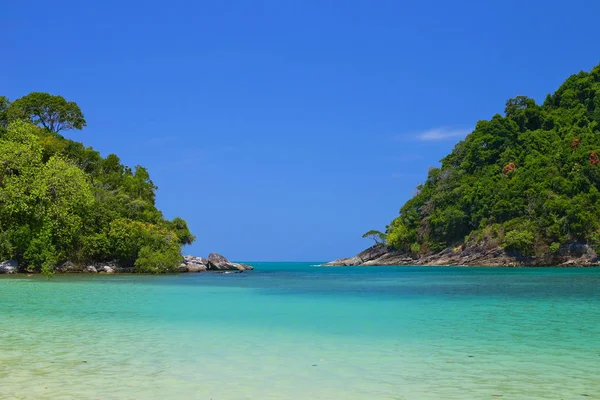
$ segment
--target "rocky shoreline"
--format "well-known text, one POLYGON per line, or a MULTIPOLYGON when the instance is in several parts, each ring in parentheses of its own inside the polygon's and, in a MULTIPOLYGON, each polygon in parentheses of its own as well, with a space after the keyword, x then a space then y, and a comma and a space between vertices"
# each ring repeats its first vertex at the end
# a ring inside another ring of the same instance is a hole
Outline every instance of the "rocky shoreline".
MULTIPOLYGON (((184 256, 177 270, 180 273, 195 273, 211 271, 224 273, 227 272, 234 272, 238 273, 253 270, 253 266, 237 263, 233 263, 223 256, 216 253, 211 253, 207 258, 192 256, 184 256)), ((124 268, 119 266, 117 262, 78 264, 68 261, 56 267, 56 273, 70 273, 107 274, 130 273, 135 273, 134 268, 124 268)), ((30 272, 19 268, 18 262, 12 260, 0 262, 0 274, 6 274, 25 273, 30 272)))
POLYGON ((381 245, 371 247, 353 257, 339 259, 325 264, 325 266, 451 266, 516 267, 555 266, 572 267, 581 267, 600 266, 600 258, 592 248, 586 244, 578 243, 572 243, 562 248, 557 254, 550 254, 544 257, 529 257, 510 253, 500 247, 489 248, 482 246, 461 246, 453 248, 448 248, 440 252, 421 256, 417 256, 391 249, 381 245))

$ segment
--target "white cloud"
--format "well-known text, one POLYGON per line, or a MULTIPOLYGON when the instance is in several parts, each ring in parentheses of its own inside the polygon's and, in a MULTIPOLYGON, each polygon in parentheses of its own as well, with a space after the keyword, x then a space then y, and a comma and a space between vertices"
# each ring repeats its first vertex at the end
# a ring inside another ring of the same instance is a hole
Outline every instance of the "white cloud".
POLYGON ((417 139, 424 141, 436 141, 449 139, 459 137, 464 137, 471 132, 469 129, 458 129, 446 128, 442 127, 440 128, 436 128, 425 131, 417 135, 417 139))

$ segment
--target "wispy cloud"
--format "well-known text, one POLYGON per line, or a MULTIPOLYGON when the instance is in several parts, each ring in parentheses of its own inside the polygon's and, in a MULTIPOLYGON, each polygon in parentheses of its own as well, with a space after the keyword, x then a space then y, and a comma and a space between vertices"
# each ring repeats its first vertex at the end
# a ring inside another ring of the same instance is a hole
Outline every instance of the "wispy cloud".
POLYGON ((441 127, 428 130, 417 134, 416 138, 423 141, 439 141, 454 138, 460 137, 464 137, 471 132, 469 129, 457 129, 441 127))

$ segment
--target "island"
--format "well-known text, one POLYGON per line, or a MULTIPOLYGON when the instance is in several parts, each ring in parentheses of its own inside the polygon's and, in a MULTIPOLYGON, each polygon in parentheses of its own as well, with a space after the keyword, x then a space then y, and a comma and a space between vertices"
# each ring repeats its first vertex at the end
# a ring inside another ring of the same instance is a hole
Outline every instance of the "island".
POLYGON ((103 158, 99 152, 78 142, 66 138, 60 133, 69 130, 80 130, 88 124, 79 106, 61 96, 37 92, 12 101, 0 95, 0 273, 42 273, 50 277, 56 272, 122 272, 153 273, 252 270, 250 266, 230 262, 223 256, 213 253, 207 259, 182 255, 182 247, 194 243, 195 237, 182 217, 167 220, 155 205, 156 188, 146 168, 139 165, 133 168, 123 165, 115 153, 103 158))
POLYGON ((456 265, 479 266, 541 266, 545 265, 582 266, 599 265, 600 241, 600 64, 588 72, 581 72, 571 76, 539 106, 531 97, 519 96, 508 100, 503 115, 496 114, 489 120, 479 121, 472 132, 456 145, 451 153, 442 159, 440 168, 430 168, 426 181, 417 187, 417 194, 401 207, 399 214, 383 231, 372 230, 363 235, 374 240, 374 246, 353 257, 337 260, 325 265, 456 265))

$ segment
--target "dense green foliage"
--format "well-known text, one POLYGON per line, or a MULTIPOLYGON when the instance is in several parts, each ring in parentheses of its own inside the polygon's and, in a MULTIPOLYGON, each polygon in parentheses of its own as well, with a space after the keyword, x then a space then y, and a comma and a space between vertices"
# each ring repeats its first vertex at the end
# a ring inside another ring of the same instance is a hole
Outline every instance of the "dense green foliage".
POLYGON ((430 169, 427 180, 417 188, 419 192, 401 208, 400 214, 387 228, 388 243, 391 247, 413 253, 423 254, 466 243, 501 247, 525 255, 539 255, 557 252, 560 246, 572 242, 581 242, 600 246, 600 64, 590 72, 582 72, 572 76, 552 95, 548 95, 541 107, 532 99, 520 96, 507 102, 504 116, 496 115, 489 121, 479 121, 473 132, 455 146, 452 152, 441 161, 441 167, 430 169))
POLYGON ((123 267, 134 267, 139 272, 165 272, 175 270, 181 259, 180 246, 194 242, 194 238, 183 219, 165 220, 162 214, 155 206, 155 187, 145 167, 137 166, 133 170, 121 164, 119 158, 113 154, 103 158, 97 151, 58 135, 58 130, 85 127, 83 115, 76 104, 54 96, 38 93, 33 93, 11 103, 4 97, 0 97, 0 259, 16 259, 29 270, 51 273, 57 264, 68 260, 77 263, 117 260, 123 267))
POLYGON ((11 103, 7 104, 6 117, 7 121, 16 120, 25 120, 42 126, 51 132, 57 133, 62 130, 81 129, 87 125, 82 112, 75 102, 69 102, 61 96, 57 96, 39 92, 33 92, 28 95, 18 99, 11 103))

